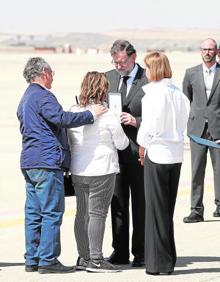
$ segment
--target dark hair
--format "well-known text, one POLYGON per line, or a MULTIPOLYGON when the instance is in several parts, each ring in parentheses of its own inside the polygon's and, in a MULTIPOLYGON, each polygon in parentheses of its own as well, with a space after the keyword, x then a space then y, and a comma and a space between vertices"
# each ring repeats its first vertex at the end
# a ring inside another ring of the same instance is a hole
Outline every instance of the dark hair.
POLYGON ((79 98, 80 104, 81 106, 85 106, 92 103, 98 104, 103 102, 103 97, 104 99, 107 92, 109 84, 105 74, 94 71, 92 72, 88 72, 85 76, 81 84, 81 92, 79 98))
POLYGON ((125 51, 128 57, 129 57, 133 54, 137 52, 136 51, 131 43, 125 40, 116 40, 113 44, 111 48, 111 52, 110 50, 111 56, 116 54, 117 53, 121 51, 125 51))

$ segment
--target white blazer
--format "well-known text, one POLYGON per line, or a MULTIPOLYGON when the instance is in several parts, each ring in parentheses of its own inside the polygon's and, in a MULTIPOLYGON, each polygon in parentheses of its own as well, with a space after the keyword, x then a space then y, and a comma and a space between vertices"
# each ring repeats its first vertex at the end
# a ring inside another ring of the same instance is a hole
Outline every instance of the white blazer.
POLYGON ((144 152, 147 153, 149 158, 152 162, 163 164, 177 163, 182 162, 183 158, 184 142, 184 133, 186 128, 189 112, 189 100, 177 87, 172 84, 171 79, 163 79, 156 82, 152 82, 143 87, 145 94, 142 100, 142 122, 139 129, 137 139, 138 144, 147 149, 144 152))

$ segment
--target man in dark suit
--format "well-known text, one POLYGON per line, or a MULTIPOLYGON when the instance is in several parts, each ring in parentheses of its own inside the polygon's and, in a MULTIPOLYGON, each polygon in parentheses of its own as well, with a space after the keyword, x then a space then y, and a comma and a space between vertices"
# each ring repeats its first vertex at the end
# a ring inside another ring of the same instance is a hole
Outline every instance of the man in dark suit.
MULTIPOLYGON (((186 70, 186 71, 183 83, 183 91, 189 99, 191 103, 191 108, 188 123, 188 135, 190 134, 214 141, 220 139, 220 66, 216 61, 216 56, 218 53, 217 45, 215 40, 209 38, 202 42, 201 47, 202 64, 186 70)), ((191 214, 182 220, 186 223, 191 223, 204 221, 204 208, 203 203, 204 181, 205 171, 207 159, 207 153, 209 150, 214 174, 214 179, 215 199, 216 209, 213 214, 214 217, 220 217, 220 154, 219 150, 211 147, 200 145, 191 140, 190 142, 191 152, 192 181, 191 194, 191 214)))
POLYGON ((218 63, 220 64, 220 44, 219 46, 217 56, 218 63))
POLYGON ((115 189, 111 205, 113 244, 114 251, 108 259, 112 264, 125 264, 129 263, 129 198, 131 193, 132 218, 133 222, 132 247, 132 253, 134 257, 132 266, 136 267, 144 265, 144 243, 145 209, 143 173, 143 169, 138 160, 138 145, 136 141, 137 133, 141 120, 141 100, 144 94, 142 87, 148 82, 143 68, 135 63, 136 57, 136 51, 132 45, 127 41, 123 40, 118 40, 113 43, 111 50, 112 62, 116 68, 106 73, 108 79, 110 83, 109 92, 121 92, 122 98, 122 112, 120 117, 123 128, 129 139, 129 145, 127 149, 119 152, 120 174, 117 175, 115 189))

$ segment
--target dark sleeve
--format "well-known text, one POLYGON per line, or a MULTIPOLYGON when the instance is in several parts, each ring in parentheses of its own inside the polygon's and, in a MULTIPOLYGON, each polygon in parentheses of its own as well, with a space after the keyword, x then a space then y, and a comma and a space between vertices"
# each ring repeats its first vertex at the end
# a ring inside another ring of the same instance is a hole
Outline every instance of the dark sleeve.
POLYGON ((188 70, 186 70, 183 82, 183 92, 188 98, 191 103, 193 99, 192 83, 191 85, 190 75, 188 70))
POLYGON ((136 121, 136 125, 137 129, 139 129, 142 119, 142 117, 140 116, 136 117, 135 116, 136 121))
POLYGON ((60 127, 70 128, 72 127, 76 127, 87 124, 91 124, 94 122, 94 118, 91 112, 87 110, 88 111, 74 113, 72 112, 68 112, 64 111, 62 107, 59 103, 54 95, 50 92, 49 92, 44 95, 44 96, 41 101, 40 112, 39 114, 46 120, 51 123, 60 127))
MULTIPOLYGON (((145 94, 142 88, 142 87, 148 83, 148 78, 147 80, 146 72, 145 70, 141 68, 142 69, 141 76, 142 83, 141 87, 142 97, 141 100, 143 99, 142 98, 143 98, 145 94)), ((137 116, 135 117, 136 119, 136 124, 138 130, 142 121, 142 114, 141 112, 141 116, 137 116)), ((141 110, 142 112, 142 107, 141 110)), ((140 104, 141 102, 140 100, 140 104)))

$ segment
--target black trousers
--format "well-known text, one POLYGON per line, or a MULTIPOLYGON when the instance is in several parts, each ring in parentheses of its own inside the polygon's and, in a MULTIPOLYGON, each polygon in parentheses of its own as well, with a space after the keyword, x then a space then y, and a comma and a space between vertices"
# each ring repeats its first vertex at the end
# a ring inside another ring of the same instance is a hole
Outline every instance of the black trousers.
POLYGON ((176 261, 176 252, 174 234, 173 217, 179 180, 181 167, 181 163, 171 164, 159 164, 151 162, 147 155, 145 158, 144 170, 145 190, 146 207, 145 244, 145 255, 146 271, 151 272, 168 272, 173 271, 176 261))
POLYGON ((117 256, 123 259, 129 259, 129 199, 131 194, 132 219, 133 223, 132 240, 132 247, 131 251, 134 256, 142 258, 144 257, 144 240, 145 210, 144 188, 143 173, 143 167, 138 163, 132 164, 120 164, 120 173, 116 177, 116 184, 114 193, 111 205, 112 225, 113 241, 112 245, 117 256))

